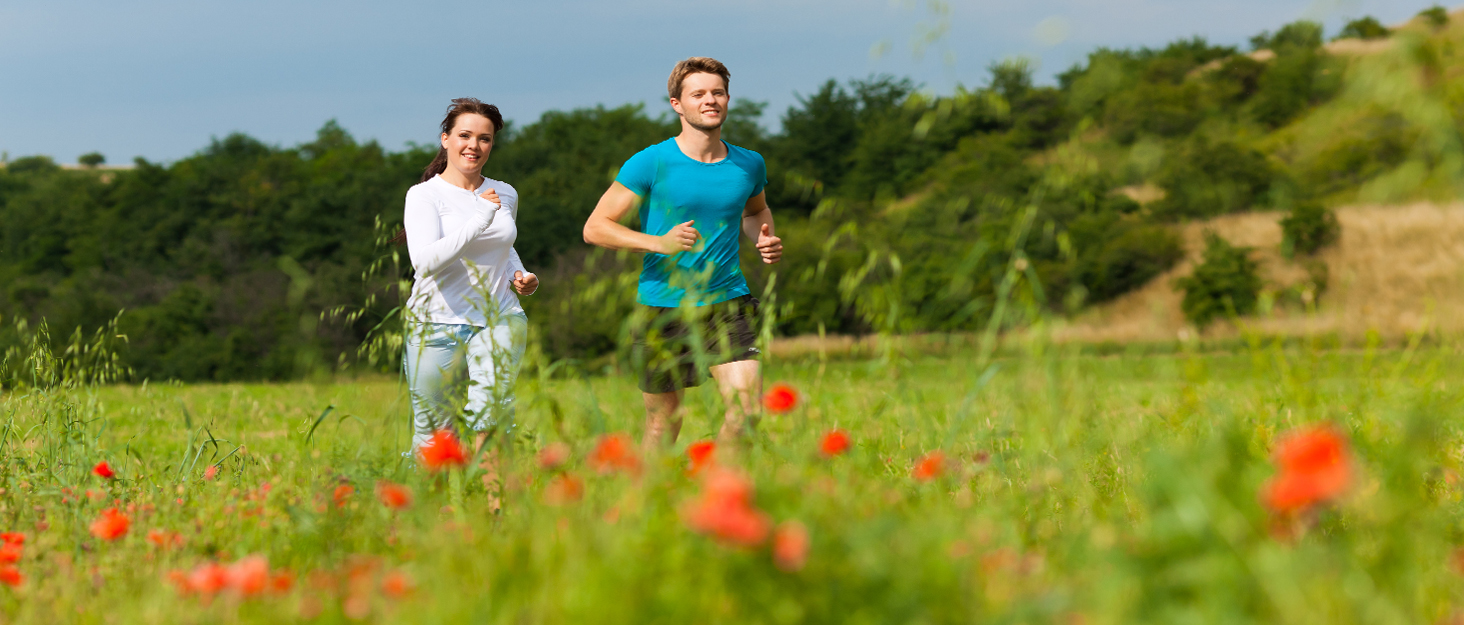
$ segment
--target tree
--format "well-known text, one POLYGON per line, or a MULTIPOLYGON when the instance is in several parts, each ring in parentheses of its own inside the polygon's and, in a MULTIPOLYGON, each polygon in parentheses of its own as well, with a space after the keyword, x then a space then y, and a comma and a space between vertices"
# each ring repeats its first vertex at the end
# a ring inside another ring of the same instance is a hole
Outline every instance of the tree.
POLYGON ((98 152, 92 152, 81 155, 78 159, 78 163, 89 168, 94 168, 105 163, 105 156, 98 152))
POLYGON ((1337 39, 1352 38, 1365 40, 1386 38, 1391 32, 1375 18, 1367 16, 1361 18, 1349 21, 1338 34, 1337 39))

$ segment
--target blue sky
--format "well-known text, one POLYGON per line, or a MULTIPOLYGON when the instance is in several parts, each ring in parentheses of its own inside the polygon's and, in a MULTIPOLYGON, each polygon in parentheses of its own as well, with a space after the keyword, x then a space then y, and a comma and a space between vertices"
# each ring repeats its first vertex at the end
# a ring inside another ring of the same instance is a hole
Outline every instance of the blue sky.
POLYGON ((518 124, 530 123, 544 111, 645 101, 653 114, 664 110, 664 82, 672 64, 693 54, 717 57, 733 69, 732 96, 770 102, 765 124, 775 128, 783 111, 828 78, 849 79, 882 72, 911 77, 931 91, 949 93, 956 84, 981 85, 990 62, 1019 54, 1034 58, 1045 83, 1097 47, 1155 46, 1197 34, 1219 43, 1243 45, 1250 35, 1301 18, 1321 19, 1333 35, 1347 17, 1372 15, 1391 25, 1432 4, 1419 0, 1230 0, 1110 0, 946 1, 944 18, 929 0, 748 0, 714 3, 638 0, 616 3, 581 0, 552 0, 450 4, 369 0, 141 0, 126 2, 0 0, 0 149, 11 157, 44 153, 66 163, 89 151, 100 151, 114 164, 140 156, 156 161, 176 160, 235 130, 287 147, 307 140, 332 117, 360 139, 375 139, 389 149, 433 140, 442 109, 450 98, 469 94, 497 104, 518 124), (914 50, 921 33, 944 23, 945 33, 921 55, 914 50))

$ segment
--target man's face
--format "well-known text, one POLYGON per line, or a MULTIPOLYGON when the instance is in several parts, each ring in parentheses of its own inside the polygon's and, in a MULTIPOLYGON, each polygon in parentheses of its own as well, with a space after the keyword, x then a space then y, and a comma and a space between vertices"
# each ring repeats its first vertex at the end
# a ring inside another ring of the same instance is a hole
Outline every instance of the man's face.
POLYGON ((701 130, 712 130, 720 127, 725 120, 729 99, 725 83, 719 75, 707 73, 694 73, 683 79, 681 97, 671 99, 672 107, 692 126, 701 130))

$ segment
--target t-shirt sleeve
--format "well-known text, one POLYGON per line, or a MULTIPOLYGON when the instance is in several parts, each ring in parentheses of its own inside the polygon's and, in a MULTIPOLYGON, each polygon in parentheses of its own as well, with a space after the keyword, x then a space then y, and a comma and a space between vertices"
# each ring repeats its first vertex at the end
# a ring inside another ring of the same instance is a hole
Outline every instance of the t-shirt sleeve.
POLYGON ((616 182, 618 182, 642 198, 647 198, 655 179, 657 165, 655 157, 651 149, 646 149, 634 155, 623 164, 616 177, 616 182))
POLYGON ((764 158, 759 154, 754 153, 756 157, 755 161, 756 165, 754 175, 754 187, 749 197, 749 199, 762 193, 768 182, 766 164, 764 158))

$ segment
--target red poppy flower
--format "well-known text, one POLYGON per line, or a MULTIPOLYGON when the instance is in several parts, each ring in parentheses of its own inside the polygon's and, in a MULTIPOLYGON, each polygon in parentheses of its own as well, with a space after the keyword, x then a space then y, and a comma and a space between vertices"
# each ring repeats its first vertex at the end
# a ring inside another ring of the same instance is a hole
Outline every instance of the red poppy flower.
POLYGON ((24 576, 17 567, 9 565, 0 566, 0 582, 8 586, 15 587, 19 586, 24 583, 24 576))
POLYGON ((0 545, 0 564, 12 564, 18 562, 23 555, 23 547, 19 545, 8 544, 0 545))
POLYGON ((1351 484, 1353 472, 1345 439, 1328 425, 1300 429, 1288 434, 1278 442, 1274 456, 1280 471, 1262 490, 1262 500, 1268 507, 1283 514, 1292 513, 1341 495, 1351 484))
POLYGON ((912 477, 919 481, 929 481, 941 475, 944 471, 944 457, 943 453, 937 450, 927 454, 920 459, 912 470, 912 477))
POLYGON ((577 501, 582 498, 584 490, 583 482, 574 475, 566 473, 554 476, 546 487, 544 495, 546 503, 550 505, 563 505, 577 501))
POLYGON ((182 590, 195 592, 205 595, 212 595, 223 590, 228 587, 230 576, 228 568, 220 564, 211 562, 198 565, 186 576, 182 590))
POLYGON ((412 501, 412 495, 410 490, 404 486, 388 482, 383 481, 378 483, 377 488, 377 495, 381 502, 388 507, 394 509, 402 509, 411 505, 412 501))
POLYGON ((781 570, 789 572, 800 570, 804 567, 808 555, 810 542, 808 532, 805 526, 797 521, 788 521, 779 525, 773 536, 773 545, 772 550, 775 563, 781 570))
POLYGON ((787 384, 777 382, 766 393, 763 398, 764 407, 772 413, 784 413, 792 410, 797 406, 799 399, 797 391, 787 384))
POLYGON ((589 462, 594 469, 603 474, 616 470, 622 470, 630 472, 637 472, 640 467, 640 462, 634 451, 629 436, 623 433, 616 433, 602 436, 599 440, 596 447, 589 456, 589 462))
POLYGON ((571 454, 571 449, 566 443, 560 442, 553 442, 540 451, 537 458, 539 466, 543 469, 548 470, 556 468, 560 466, 566 462, 571 454))
POLYGON ((435 432, 430 440, 420 447, 419 451, 423 464, 431 470, 438 470, 449 467, 460 467, 465 465, 467 461, 466 451, 456 435, 450 430, 442 429, 435 432))
POLYGON ((410 594, 414 589, 414 585, 407 575, 399 571, 391 571, 382 577, 381 588, 382 593, 388 597, 394 599, 401 599, 410 594))
POLYGON ((349 499, 354 494, 355 489, 352 485, 346 484, 341 484, 335 488, 332 496, 334 504, 338 508, 344 507, 349 499))
POLYGON ((184 543, 182 536, 176 532, 172 532, 155 529, 148 531, 147 540, 158 548, 167 549, 180 546, 184 543))
POLYGON ((215 478, 218 472, 218 465, 209 465, 205 470, 204 474, 203 479, 207 481, 215 478))
POLYGON ((847 432, 839 429, 835 429, 828 432, 823 438, 820 445, 820 452, 826 457, 832 457, 840 455, 846 451, 850 445, 850 438, 847 432))
POLYGON ((771 523, 766 515, 752 506, 752 484, 747 478, 730 470, 713 467, 705 473, 702 493, 684 512, 685 521, 693 530, 710 535, 726 544, 748 547, 760 544, 767 538, 771 523))
POLYGON ((5 532, 0 534, 0 542, 6 545, 14 545, 19 546, 24 545, 27 536, 23 533, 17 532, 5 532))
POLYGON ((686 452, 690 462, 688 474, 693 476, 698 474, 707 467, 711 466, 714 462, 715 443, 711 441, 697 441, 689 446, 686 452))
POLYGON ((113 506, 103 511, 100 517, 93 521, 90 527, 91 534, 98 538, 105 540, 114 540, 126 534, 130 525, 130 519, 113 506))
POLYGON ((92 472, 96 475, 102 478, 109 479, 114 478, 115 474, 106 461, 101 461, 93 467, 92 472))
POLYGON ((286 593, 293 587, 295 580, 295 575, 289 571, 282 571, 271 576, 269 582, 270 590, 276 593, 286 593))
POLYGON ((262 593, 269 587, 270 579, 268 561, 264 556, 254 555, 242 558, 227 568, 226 573, 226 586, 233 591, 244 597, 256 596, 262 593))

